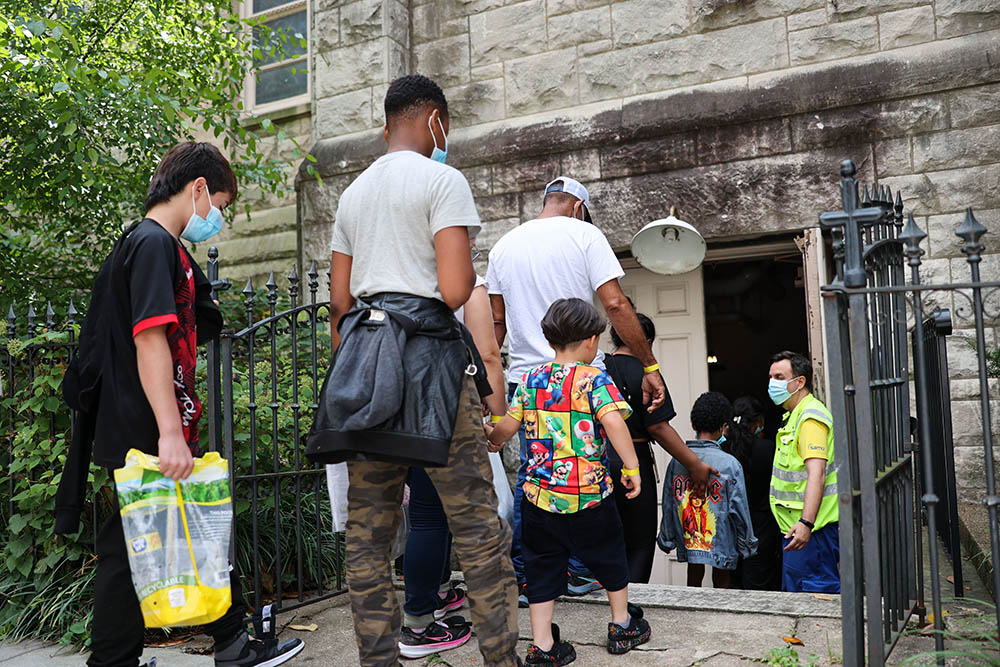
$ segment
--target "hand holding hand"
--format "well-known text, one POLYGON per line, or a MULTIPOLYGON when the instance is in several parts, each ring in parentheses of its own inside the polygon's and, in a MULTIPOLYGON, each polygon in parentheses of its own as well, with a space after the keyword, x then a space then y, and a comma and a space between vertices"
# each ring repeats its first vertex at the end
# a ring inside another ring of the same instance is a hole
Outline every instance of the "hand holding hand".
POLYGON ((161 435, 158 441, 159 472, 170 479, 179 480, 187 478, 193 470, 194 462, 190 449, 181 432, 171 434, 161 435))

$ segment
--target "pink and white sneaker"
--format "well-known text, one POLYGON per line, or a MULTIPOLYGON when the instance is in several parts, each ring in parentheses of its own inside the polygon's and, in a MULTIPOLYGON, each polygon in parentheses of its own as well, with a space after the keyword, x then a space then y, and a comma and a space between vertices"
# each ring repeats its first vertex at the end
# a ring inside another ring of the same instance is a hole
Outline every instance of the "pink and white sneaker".
POLYGON ((434 613, 435 620, 439 620, 443 618, 450 612, 460 608, 466 604, 467 599, 466 592, 459 588, 453 586, 448 592, 447 595, 439 600, 439 607, 434 613))
POLYGON ((472 637, 472 627, 462 616, 455 616, 442 620, 436 621, 421 632, 417 632, 407 627, 403 627, 399 644, 400 653, 402 657, 411 659, 425 657, 443 651, 456 648, 466 643, 472 637))

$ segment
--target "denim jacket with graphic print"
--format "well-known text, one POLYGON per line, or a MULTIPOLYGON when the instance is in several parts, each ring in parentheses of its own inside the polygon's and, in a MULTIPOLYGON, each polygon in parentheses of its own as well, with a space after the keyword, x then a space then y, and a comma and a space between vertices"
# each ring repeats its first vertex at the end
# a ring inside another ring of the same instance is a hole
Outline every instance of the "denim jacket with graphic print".
POLYGON ((704 498, 691 497, 691 482, 688 470, 675 459, 668 465, 662 493, 662 517, 657 543, 662 550, 668 552, 676 549, 678 561, 704 564, 727 570, 736 569, 739 556, 748 557, 757 553, 757 539, 754 535, 749 512, 749 506, 742 467, 735 457, 722 451, 717 442, 700 440, 686 442, 698 458, 718 470, 720 475, 711 477, 704 498))

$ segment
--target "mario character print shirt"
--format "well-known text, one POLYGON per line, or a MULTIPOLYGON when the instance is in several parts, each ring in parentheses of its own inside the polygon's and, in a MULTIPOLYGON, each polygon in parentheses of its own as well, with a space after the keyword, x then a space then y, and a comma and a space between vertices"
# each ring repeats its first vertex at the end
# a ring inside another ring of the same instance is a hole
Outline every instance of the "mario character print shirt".
POLYGON ((524 493, 529 502, 549 512, 568 514, 594 506, 613 492, 613 483, 608 471, 605 446, 606 436, 599 420, 610 411, 619 410, 626 419, 632 411, 605 370, 582 364, 557 364, 553 362, 535 369, 526 374, 514 395, 507 414, 522 422, 526 433, 528 457, 524 493))

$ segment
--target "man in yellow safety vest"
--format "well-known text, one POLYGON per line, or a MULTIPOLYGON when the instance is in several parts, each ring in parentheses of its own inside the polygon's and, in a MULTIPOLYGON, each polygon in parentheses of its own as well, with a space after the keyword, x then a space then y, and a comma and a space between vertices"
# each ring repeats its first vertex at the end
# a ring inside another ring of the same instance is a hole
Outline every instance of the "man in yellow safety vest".
POLYGON ((832 415, 825 405, 812 394, 812 366, 808 358, 798 353, 783 351, 772 358, 768 391, 771 400, 784 409, 783 423, 777 434, 770 489, 770 505, 777 522, 784 535, 784 548, 782 572, 782 590, 789 592, 840 593, 837 467, 834 457, 834 436, 832 415))

